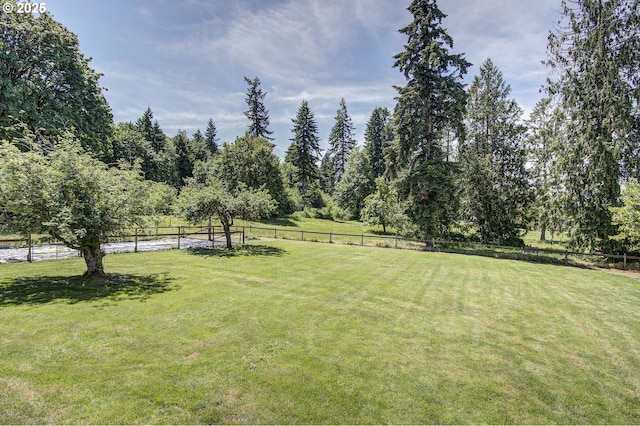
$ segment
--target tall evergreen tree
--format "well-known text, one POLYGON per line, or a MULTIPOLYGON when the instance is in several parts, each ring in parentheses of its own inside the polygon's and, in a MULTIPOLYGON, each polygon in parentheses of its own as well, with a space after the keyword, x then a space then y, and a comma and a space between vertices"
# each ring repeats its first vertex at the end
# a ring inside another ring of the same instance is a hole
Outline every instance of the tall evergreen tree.
POLYGON ((173 140, 176 152, 176 166, 178 177, 178 181, 180 186, 183 184, 185 179, 192 176, 194 164, 190 150, 190 141, 185 131, 183 130, 179 130, 173 140))
POLYGON ((172 140, 166 136, 160 127, 158 121, 153 119, 153 112, 149 107, 137 121, 135 127, 142 135, 150 147, 150 161, 146 164, 143 163, 143 169, 146 178, 157 182, 161 182, 176 186, 181 184, 179 178, 176 165, 176 151, 172 140))
POLYGON ((320 186, 323 191, 328 194, 332 194, 335 186, 334 172, 333 165, 333 160, 330 150, 326 150, 322 158, 320 166, 320 186))
POLYGON ((559 98, 559 105, 566 118, 565 142, 559 155, 567 197, 565 207, 570 219, 569 233, 574 246, 608 250, 614 249, 610 236, 617 234, 612 220, 610 207, 619 205, 621 179, 637 173, 637 162, 632 158, 640 143, 637 137, 640 93, 640 18, 640 3, 636 0, 562 0, 562 25, 549 35, 548 63, 553 69, 557 78, 548 84, 548 91, 559 98))
POLYGON ((335 123, 331 130, 329 137, 330 150, 333 161, 333 165, 334 183, 337 184, 345 170, 347 159, 356 145, 356 141, 354 137, 354 128, 351 117, 348 114, 346 104, 344 98, 342 98, 335 117, 335 123))
POLYGON ((192 136, 189 151, 189 153, 191 160, 194 164, 198 161, 204 161, 208 159, 212 154, 210 150, 207 146, 206 141, 204 137, 198 128, 192 136))
POLYGON ((270 123, 269 118, 269 112, 264 105, 264 99, 267 93, 260 88, 260 81, 257 76, 252 80, 251 80, 245 76, 244 79, 249 86, 245 100, 249 108, 244 114, 251 121, 246 133, 250 137, 261 137, 268 140, 274 140, 270 136, 273 132, 268 129, 270 123))
POLYGON ((562 121, 559 116, 559 111, 552 98, 546 97, 537 103, 533 109, 527 122, 528 128, 528 134, 526 140, 528 155, 528 161, 531 165, 531 179, 534 190, 534 200, 533 209, 540 232, 540 241, 546 241, 547 231, 550 231, 552 239, 555 233, 561 231, 563 221, 562 196, 563 190, 560 184, 558 169, 558 156, 560 145, 563 139, 562 121))
POLYGON ((377 178, 383 175, 386 169, 385 158, 385 152, 387 147, 393 139, 393 133, 390 124, 390 111, 386 108, 377 107, 373 111, 367 123, 364 136, 365 140, 365 150, 371 166, 373 177, 377 178))
POLYGON ((206 145, 212 155, 216 154, 218 150, 218 146, 217 129, 211 117, 208 122, 204 137, 206 145))
POLYGON ((413 0, 408 9, 413 17, 413 22, 399 30, 409 38, 403 50, 394 56, 394 66, 402 72, 408 82, 404 87, 396 87, 398 94, 394 115, 396 136, 392 155, 394 172, 400 177, 398 184, 400 195, 409 200, 409 213, 423 235, 436 235, 446 233, 450 224, 455 218, 457 202, 453 180, 453 165, 446 161, 442 147, 443 136, 448 129, 457 128, 462 120, 465 106, 465 94, 462 78, 470 65, 461 54, 450 54, 454 42, 442 26, 442 20, 447 16, 438 8, 435 0, 413 0))
POLYGON ((504 82, 502 74, 489 58, 480 66, 480 74, 475 76, 469 91, 466 125, 468 138, 460 148, 460 164, 462 175, 463 206, 468 218, 478 226, 483 241, 510 244, 518 242, 522 230, 526 229, 526 217, 529 198, 529 183, 525 168, 526 152, 524 145, 525 126, 521 122, 522 110, 513 99, 509 99, 511 88, 504 82))
POLYGON ((320 159, 319 137, 317 135, 318 130, 314 115, 310 109, 306 100, 303 100, 299 108, 295 119, 292 119, 293 125, 292 131, 294 136, 291 140, 295 149, 291 150, 290 157, 290 161, 296 168, 297 182, 300 186, 301 194, 304 202, 307 188, 317 182, 319 178, 319 169, 317 163, 320 159))

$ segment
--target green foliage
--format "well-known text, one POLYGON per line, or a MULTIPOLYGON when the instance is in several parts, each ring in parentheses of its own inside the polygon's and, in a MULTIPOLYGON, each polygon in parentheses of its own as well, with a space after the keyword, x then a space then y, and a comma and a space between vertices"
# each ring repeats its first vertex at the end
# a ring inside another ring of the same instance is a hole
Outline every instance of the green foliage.
POLYGON ((190 141, 185 131, 179 130, 177 134, 173 139, 173 143, 176 151, 176 166, 178 177, 180 184, 188 177, 192 177, 194 164, 193 158, 190 151, 190 141))
POLYGON ((569 221, 569 233, 574 246, 608 251, 614 249, 610 237, 617 233, 612 221, 610 208, 619 205, 621 177, 638 175, 638 162, 634 155, 638 153, 640 144, 637 136, 639 108, 638 65, 640 61, 640 21, 638 17, 638 2, 634 0, 578 0, 569 2, 564 0, 562 4, 562 22, 558 29, 550 34, 548 47, 549 65, 553 68, 556 79, 550 82, 547 88, 551 94, 558 97, 561 110, 566 118, 564 141, 557 153, 563 178, 562 184, 567 194, 565 206, 569 221))
MULTIPOLYGON (((273 152, 273 145, 262 137, 254 137, 244 136, 236 138, 235 142, 231 144, 225 142, 218 153, 204 168, 208 170, 205 174, 216 176, 228 184, 230 188, 237 188, 241 183, 252 189, 266 189, 277 202, 281 212, 285 212, 290 203, 285 190, 278 157, 273 152)), ((197 180, 201 180, 196 171, 195 175, 197 180)))
POLYGON ((232 248, 230 228, 234 223, 235 218, 246 220, 254 220, 270 216, 275 212, 277 204, 266 189, 251 189, 241 182, 234 185, 227 181, 221 181, 219 177, 210 175, 204 185, 192 180, 182 190, 177 204, 182 216, 193 223, 200 223, 213 217, 217 218, 221 223, 225 231, 227 242, 227 248, 232 248))
POLYGON ((323 156, 321 161, 320 168, 320 186, 323 191, 328 194, 332 194, 334 190, 335 186, 335 182, 333 164, 333 159, 331 155, 331 151, 327 150, 323 156))
POLYGON ((561 185, 561 171, 558 166, 559 160, 558 155, 562 141, 563 133, 561 126, 562 121, 557 108, 551 98, 547 97, 538 102, 531 113, 527 124, 529 131, 526 140, 527 148, 529 156, 528 160, 532 165, 531 170, 532 182, 534 190, 534 199, 532 206, 537 226, 540 230, 540 241, 545 241, 547 231, 551 232, 551 239, 562 231, 565 218, 563 203, 563 189, 561 185))
POLYGON ((209 119, 205 133, 205 142, 208 149, 211 155, 215 155, 218 150, 218 146, 217 129, 212 119, 209 119))
POLYGON ((360 213, 364 205, 365 198, 373 192, 375 188, 375 183, 372 177, 371 167, 368 159, 364 151, 357 148, 352 151, 349 157, 343 174, 335 189, 334 198, 338 206, 348 211, 351 218, 360 218, 360 213))
POLYGON ((45 233, 69 247, 81 251, 87 264, 87 275, 103 274, 101 244, 108 241, 111 236, 124 227, 141 221, 142 216, 152 213, 158 197, 165 198, 166 188, 155 188, 151 183, 143 181, 139 169, 119 168, 110 168, 83 151, 69 138, 59 143, 63 148, 43 155, 34 151, 22 153, 7 143, 0 145, 0 197, 2 201, 2 214, 9 229, 22 233, 45 233))
POLYGON ((614 238, 624 244, 628 250, 636 252, 640 251, 640 183, 636 180, 632 180, 626 184, 621 196, 622 205, 619 207, 611 207, 612 217, 613 223, 618 226, 618 233, 614 238))
MULTIPOLYGON (((50 143, 66 132, 70 132, 79 140, 83 147, 102 159, 111 159, 111 148, 108 144, 112 117, 110 109, 103 96, 98 82, 100 75, 88 66, 90 61, 80 53, 77 36, 53 19, 49 13, 4 13, 0 14, 0 100, 0 138, 12 141, 23 136, 21 129, 25 129, 36 136, 35 143, 48 149, 50 143)), ((8 0, 10 4, 16 4, 14 0, 8 0)))
POLYGON ((243 113, 249 119, 250 123, 246 133, 247 137, 260 137, 269 140, 274 140, 270 136, 273 132, 268 129, 270 123, 269 118, 269 112, 264 105, 264 99, 267 93, 260 88, 260 81, 257 76, 252 80, 251 80, 245 76, 244 79, 248 86, 247 93, 245 99, 249 109, 243 113))
POLYGON ((339 182, 345 170, 348 158, 356 145, 356 141, 354 138, 354 128, 351 117, 349 116, 344 98, 342 98, 340 102, 339 108, 336 112, 335 121, 334 125, 331 130, 328 141, 329 141, 333 170, 332 169, 334 186, 339 182))
POLYGON ((320 159, 319 137, 317 136, 318 130, 314 115, 310 109, 306 100, 303 100, 299 108, 295 119, 292 120, 293 124, 292 131, 294 135, 291 146, 287 151, 285 162, 289 162, 293 167, 293 177, 291 184, 297 187, 301 194, 303 207, 312 204, 314 200, 318 198, 320 172, 317 163, 320 159))
POLYGON ((172 140, 166 136, 161 129, 157 120, 153 121, 153 113, 149 107, 136 122, 135 127, 145 141, 139 144, 144 147, 145 156, 142 159, 142 169, 146 178, 158 182, 166 183, 176 187, 180 185, 180 181, 177 166, 177 155, 175 146, 172 140))
POLYGON ((377 178, 375 181, 376 187, 376 191, 365 198, 363 208, 361 213, 361 217, 365 225, 370 226, 375 226, 379 225, 383 227, 383 232, 387 232, 387 226, 393 226, 401 234, 408 224, 409 219, 405 214, 406 206, 402 203, 398 202, 396 192, 384 178, 377 178))
POLYGON ((388 109, 379 107, 374 109, 367 123, 364 136, 365 140, 365 151, 369 159, 371 166, 373 178, 377 178, 383 175, 386 169, 385 159, 384 155, 393 138, 393 132, 391 128, 391 115, 388 109))
POLYGON ((461 185, 463 206, 467 219, 478 226, 482 241, 503 244, 521 244, 520 238, 527 224, 526 216, 530 197, 528 175, 525 169, 526 152, 523 141, 525 128, 521 123, 522 110, 514 100, 508 98, 511 90, 510 86, 503 81, 502 74, 488 58, 480 68, 480 74, 476 76, 469 90, 467 113, 467 139, 460 148, 461 185))
POLYGON ((441 25, 444 16, 433 0, 414 0, 409 7, 414 21, 399 30, 409 38, 403 51, 395 56, 394 66, 400 70, 408 81, 404 87, 396 87, 398 94, 394 115, 396 138, 387 155, 389 173, 401 180, 398 184, 400 196, 407 199, 410 204, 409 213, 424 235, 439 235, 446 233, 456 214, 457 204, 453 179, 453 166, 446 161, 442 146, 443 138, 451 128, 457 128, 463 117, 465 102, 465 94, 462 78, 470 64, 459 54, 452 54, 448 51, 453 47, 453 41, 441 25))

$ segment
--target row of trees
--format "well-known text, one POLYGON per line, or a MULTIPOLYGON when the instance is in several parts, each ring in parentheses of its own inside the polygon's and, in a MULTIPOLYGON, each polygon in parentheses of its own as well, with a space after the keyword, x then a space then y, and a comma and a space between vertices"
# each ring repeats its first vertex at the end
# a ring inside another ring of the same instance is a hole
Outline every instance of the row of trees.
POLYGON ((633 247, 639 241, 634 222, 640 159, 640 116, 639 97, 640 13, 638 0, 562 0, 562 26, 550 33, 548 63, 553 73, 543 88, 545 95, 525 123, 522 110, 510 96, 510 88, 493 62, 487 58, 467 89, 462 82, 470 64, 462 54, 452 53, 453 41, 442 25, 445 17, 434 0, 414 0, 409 8, 414 20, 399 30, 408 40, 392 64, 404 75, 407 84, 398 87, 395 109, 374 108, 366 125, 364 146, 358 148, 344 98, 340 101, 324 155, 311 105, 303 99, 292 122, 290 145, 282 162, 274 153, 268 115, 259 78, 246 78, 248 131, 233 142, 219 143, 215 124, 210 120, 204 133, 165 135, 149 108, 135 123, 114 123, 89 60, 79 53, 77 38, 48 15, 2 14, 0 21, 0 78, 2 85, 0 105, 0 193, 2 225, 18 231, 46 232, 83 252, 89 274, 102 273, 100 244, 118 227, 156 211, 176 211, 193 221, 217 217, 228 233, 235 217, 260 217, 303 209, 324 209, 324 214, 357 218, 417 236, 451 236, 452 230, 466 225, 483 241, 514 243, 534 220, 541 229, 541 240, 549 233, 566 233, 576 247, 607 250, 633 247))

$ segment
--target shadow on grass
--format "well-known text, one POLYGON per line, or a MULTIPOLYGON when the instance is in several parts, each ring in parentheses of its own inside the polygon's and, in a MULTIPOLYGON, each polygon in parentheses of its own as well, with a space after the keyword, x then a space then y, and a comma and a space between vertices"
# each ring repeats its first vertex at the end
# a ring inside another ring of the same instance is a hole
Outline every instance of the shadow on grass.
POLYGON ((138 275, 110 273, 106 277, 50 276, 21 277, 0 281, 0 306, 45 304, 52 302, 65 302, 69 304, 100 301, 109 302, 116 302, 126 300, 135 300, 144 301, 155 295, 178 289, 180 287, 170 284, 173 280, 161 274, 138 275))
POLYGON ((189 254, 207 257, 227 257, 250 256, 272 256, 279 257, 283 256, 286 251, 280 248, 263 245, 255 245, 239 245, 235 246, 231 249, 221 247, 205 248, 190 248, 186 250, 189 254))

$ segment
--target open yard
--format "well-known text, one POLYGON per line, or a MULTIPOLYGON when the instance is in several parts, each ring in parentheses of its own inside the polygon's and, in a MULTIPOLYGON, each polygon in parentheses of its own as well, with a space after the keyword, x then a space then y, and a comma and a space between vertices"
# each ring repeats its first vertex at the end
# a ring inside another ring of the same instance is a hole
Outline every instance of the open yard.
POLYGON ((75 259, 0 266, 0 423, 565 423, 640 423, 640 281, 609 272, 470 256, 278 240, 271 242, 259 241, 232 252, 207 248, 106 256, 107 281, 81 279, 84 260, 75 259))

